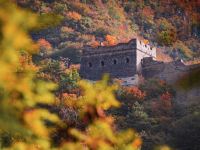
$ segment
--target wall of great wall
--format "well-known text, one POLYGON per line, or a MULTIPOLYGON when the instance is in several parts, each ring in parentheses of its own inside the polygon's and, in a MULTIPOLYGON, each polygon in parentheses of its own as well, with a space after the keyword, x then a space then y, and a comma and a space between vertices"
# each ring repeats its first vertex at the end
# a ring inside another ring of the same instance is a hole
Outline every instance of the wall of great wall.
POLYGON ((181 60, 174 61, 166 63, 153 60, 152 58, 144 58, 142 61, 142 73, 143 77, 147 79, 150 78, 155 78, 159 79, 164 80, 169 83, 172 84, 173 84, 189 72, 199 67, 200 65, 185 65, 183 61, 181 60))
POLYGON ((106 73, 111 74, 109 75, 113 78, 121 78, 130 80, 129 77, 134 77, 137 73, 141 71, 141 60, 146 57, 151 57, 156 58, 156 49, 151 47, 148 45, 146 45, 142 42, 137 39, 133 39, 127 43, 121 43, 117 45, 113 46, 105 47, 107 46, 94 48, 90 47, 85 47, 82 54, 81 63, 80 74, 83 78, 91 80, 97 80, 101 79, 102 75, 106 73))

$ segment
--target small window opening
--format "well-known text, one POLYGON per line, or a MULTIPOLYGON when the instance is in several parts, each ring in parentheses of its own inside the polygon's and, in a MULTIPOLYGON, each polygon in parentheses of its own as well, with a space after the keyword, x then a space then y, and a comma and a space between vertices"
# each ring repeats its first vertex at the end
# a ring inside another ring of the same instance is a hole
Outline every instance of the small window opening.
POLYGON ((126 63, 129 63, 130 62, 129 58, 126 58, 126 63))
POLYGON ((104 66, 105 65, 103 60, 102 62, 101 60, 101 66, 104 66))
POLYGON ((92 63, 90 61, 88 64, 90 68, 92 67, 92 63))
POLYGON ((117 64, 117 60, 115 58, 113 61, 113 64, 117 64))

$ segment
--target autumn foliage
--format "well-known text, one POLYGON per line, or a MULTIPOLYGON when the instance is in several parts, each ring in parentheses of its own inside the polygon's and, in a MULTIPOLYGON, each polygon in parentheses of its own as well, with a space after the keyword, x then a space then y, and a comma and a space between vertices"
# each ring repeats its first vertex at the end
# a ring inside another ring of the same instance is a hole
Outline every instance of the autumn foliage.
POLYGON ((38 43, 41 48, 50 49, 52 48, 51 44, 46 40, 43 38, 42 38, 38 40, 38 43))
POLYGON ((142 9, 142 13, 143 17, 147 17, 148 19, 152 21, 154 16, 154 12, 153 9, 150 8, 152 7, 146 6, 142 9))
POLYGON ((93 43, 92 41, 90 45, 94 48, 100 46, 100 43, 97 41, 93 41, 93 43))
POLYGON ((168 116, 170 114, 173 107, 172 102, 173 97, 172 94, 167 91, 168 92, 166 92, 161 95, 160 96, 158 99, 152 102, 152 110, 159 116, 168 116))
POLYGON ((122 95, 127 99, 129 99, 132 100, 130 99, 135 100, 143 100, 145 98, 146 94, 145 92, 140 90, 137 86, 132 86, 130 87, 126 87, 122 88, 123 94, 122 95))
POLYGON ((106 38, 105 45, 111 46, 116 44, 117 40, 115 36, 107 35, 106 34, 105 40, 106 38))
POLYGON ((72 11, 73 12, 69 12, 66 14, 68 18, 69 17, 71 19, 76 20, 74 21, 79 21, 81 18, 82 17, 79 13, 72 11))
POLYGON ((168 109, 167 110, 172 108, 172 95, 168 92, 165 93, 160 96, 160 100, 161 99, 164 109, 168 109))

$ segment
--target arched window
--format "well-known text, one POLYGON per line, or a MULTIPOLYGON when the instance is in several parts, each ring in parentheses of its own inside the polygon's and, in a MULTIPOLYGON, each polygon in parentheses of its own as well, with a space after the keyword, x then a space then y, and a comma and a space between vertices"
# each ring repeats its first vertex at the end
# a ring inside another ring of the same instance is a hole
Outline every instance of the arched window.
POLYGON ((126 58, 126 63, 129 63, 130 62, 129 58, 126 58))
POLYGON ((102 62, 101 60, 101 66, 104 66, 105 65, 103 60, 102 62))
POLYGON ((92 63, 90 62, 89 61, 88 65, 91 69, 92 66, 92 63))
POLYGON ((113 61, 113 64, 117 64, 117 60, 115 58, 113 61))

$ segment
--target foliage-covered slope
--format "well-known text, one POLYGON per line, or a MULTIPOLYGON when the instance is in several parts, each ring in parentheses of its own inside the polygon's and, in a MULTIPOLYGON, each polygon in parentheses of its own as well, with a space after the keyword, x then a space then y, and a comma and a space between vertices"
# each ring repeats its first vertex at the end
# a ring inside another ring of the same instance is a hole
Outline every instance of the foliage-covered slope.
MULTIPOLYGON (((73 62, 78 62, 76 50, 81 48, 85 45, 97 46, 101 43, 103 45, 112 45, 121 42, 125 42, 134 37, 143 37, 158 46, 164 46, 164 52, 176 58, 191 59, 199 56, 199 50, 200 46, 199 42, 200 30, 199 5, 200 5, 198 0, 189 1, 181 0, 169 1, 161 0, 94 0, 74 0, 76 1, 62 0, 58 1, 50 0, 43 1, 39 0, 30 1, 26 0, 17 0, 19 5, 30 8, 44 16, 44 14, 58 14, 63 19, 60 25, 49 27, 42 31, 33 33, 33 38, 36 40, 43 38, 49 42, 55 50, 65 50, 65 53, 61 54, 72 58, 73 62)), ((55 24, 51 22, 50 25, 55 24)))

